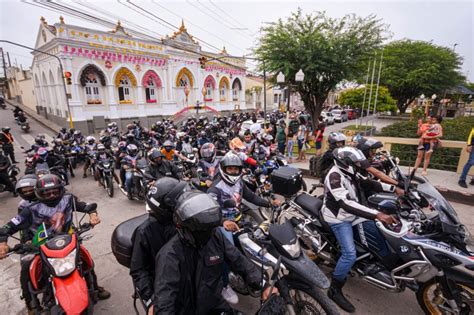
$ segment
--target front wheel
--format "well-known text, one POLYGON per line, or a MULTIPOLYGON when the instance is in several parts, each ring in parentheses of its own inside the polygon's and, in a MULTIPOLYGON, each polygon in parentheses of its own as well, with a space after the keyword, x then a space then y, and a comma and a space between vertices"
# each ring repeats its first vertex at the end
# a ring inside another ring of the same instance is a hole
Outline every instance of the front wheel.
MULTIPOLYGON (((453 314, 458 313, 452 307, 444 295, 442 286, 434 278, 429 281, 422 284, 416 294, 417 301, 425 314, 434 314, 438 315, 447 314, 453 314)), ((474 313, 474 289, 465 284, 457 283, 457 286, 460 293, 460 299, 461 303, 456 306, 459 308, 459 314, 465 315, 474 313)))
POLYGON ((114 189, 113 180, 112 176, 106 176, 105 179, 104 183, 106 186, 106 190, 109 197, 113 197, 114 193, 114 189))
POLYGON ((292 306, 294 310, 294 314, 300 315, 315 314, 339 314, 339 311, 336 305, 328 297, 323 290, 312 288, 306 288, 296 289, 290 288, 289 294, 292 301, 292 306))

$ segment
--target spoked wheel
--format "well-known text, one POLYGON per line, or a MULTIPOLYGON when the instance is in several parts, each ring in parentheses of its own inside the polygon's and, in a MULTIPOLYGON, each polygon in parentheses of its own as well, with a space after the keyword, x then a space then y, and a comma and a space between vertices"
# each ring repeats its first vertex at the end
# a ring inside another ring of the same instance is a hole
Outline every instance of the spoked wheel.
MULTIPOLYGON (((338 308, 327 296, 324 291, 318 289, 310 288, 304 289, 290 289, 290 296, 292 300, 295 314, 300 315, 336 314, 339 314, 338 308)), ((289 312, 286 313, 290 314, 289 312)))
POLYGON ((107 194, 110 196, 108 197, 113 197, 114 193, 113 178, 111 176, 107 176, 105 179, 104 183, 106 188, 107 194))
MULTIPOLYGON (((457 313, 448 302, 442 291, 441 285, 433 279, 421 285, 416 294, 417 300, 420 306, 426 314, 438 315, 451 314, 455 314, 457 313)), ((458 305, 459 310, 459 314, 465 315, 474 313, 474 289, 463 284, 457 284, 461 298, 461 305, 458 305)))

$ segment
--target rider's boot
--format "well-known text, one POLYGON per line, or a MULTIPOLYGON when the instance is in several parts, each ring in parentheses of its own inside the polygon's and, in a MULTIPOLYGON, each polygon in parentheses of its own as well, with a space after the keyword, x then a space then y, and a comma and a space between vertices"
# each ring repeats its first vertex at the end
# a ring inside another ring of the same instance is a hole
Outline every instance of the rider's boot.
POLYGON ((332 277, 331 285, 328 291, 328 297, 334 301, 339 307, 345 311, 350 313, 354 313, 355 312, 355 308, 353 304, 349 301, 346 298, 342 292, 342 287, 344 286, 345 282, 346 281, 339 281, 333 278, 332 277))
POLYGON ((111 295, 109 291, 105 290, 104 288, 99 286, 96 290, 98 299, 100 300, 104 300, 110 298, 111 295))

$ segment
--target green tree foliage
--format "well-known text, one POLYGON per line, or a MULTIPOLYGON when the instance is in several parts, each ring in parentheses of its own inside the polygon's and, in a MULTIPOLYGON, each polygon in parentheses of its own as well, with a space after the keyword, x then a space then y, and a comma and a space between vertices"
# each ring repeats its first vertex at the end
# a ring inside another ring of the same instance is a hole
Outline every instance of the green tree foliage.
POLYGON ((445 89, 452 87, 463 82, 464 78, 460 71, 462 63, 462 58, 451 49, 446 47, 437 46, 428 42, 407 40, 393 41, 384 47, 382 72, 379 83, 389 88, 391 94, 397 101, 397 106, 401 113, 404 113, 410 103, 422 94, 428 95, 437 94, 441 95, 445 89))
MULTIPOLYGON (((299 10, 285 20, 280 19, 276 22, 262 28, 262 34, 255 49, 255 53, 264 63, 267 71, 276 74, 281 70, 285 75, 285 81, 295 85, 295 75, 301 68, 305 74, 304 82, 296 85, 295 89, 300 95, 308 111, 311 115, 313 123, 316 123, 324 102, 328 94, 338 83, 344 79, 359 77, 363 71, 363 64, 382 43, 387 26, 383 24, 374 16, 364 18, 353 15, 347 15, 339 19, 330 18, 323 12, 305 15, 299 10)), ((260 67, 263 71, 263 63, 261 62, 260 67)))
MULTIPOLYGON (((370 85, 366 86, 368 88, 362 87, 347 90, 341 93, 338 99, 339 104, 343 105, 347 105, 353 108, 358 108, 362 109, 362 106, 364 102, 364 94, 366 94, 364 108, 364 110, 367 110, 369 101, 370 85)), ((379 85, 379 87, 377 98, 376 110, 377 112, 394 111, 397 109, 396 102, 391 96, 387 88, 379 85)), ((373 91, 370 109, 370 113, 374 111, 375 99, 375 94, 377 90, 376 86, 372 85, 372 91, 373 91)))

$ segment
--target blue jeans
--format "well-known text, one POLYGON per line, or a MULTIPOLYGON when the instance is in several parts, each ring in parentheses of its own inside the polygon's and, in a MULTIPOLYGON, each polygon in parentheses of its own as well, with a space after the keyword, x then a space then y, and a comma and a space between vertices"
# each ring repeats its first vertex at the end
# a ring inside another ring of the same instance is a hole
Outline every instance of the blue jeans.
POLYGON ((469 171, 472 166, 474 166, 474 149, 472 150, 471 151, 468 160, 464 166, 459 181, 466 181, 467 176, 469 171))
POLYGON ((285 150, 286 144, 285 142, 279 142, 278 145, 278 149, 279 153, 283 155, 285 154, 285 150))
MULTIPOLYGON (((230 268, 228 264, 224 262, 223 271, 223 284, 225 288, 227 286, 229 282, 229 278, 230 268)), ((235 245, 233 237, 233 232, 229 231, 227 231, 223 226, 219 227, 219 228, 226 239, 228 239, 232 245, 235 245)))
POLYGON ((288 158, 292 158, 293 154, 293 152, 294 140, 289 140, 288 143, 287 151, 288 153, 288 158))
POLYGON ((127 192, 129 192, 132 186, 133 173, 131 172, 125 172, 125 185, 127 192))
POLYGON ((341 248, 341 255, 337 262, 335 269, 333 272, 333 278, 339 281, 344 282, 347 276, 350 271, 356 260, 356 251, 353 234, 352 226, 352 222, 341 222, 343 223, 334 224, 330 226, 341 248))

